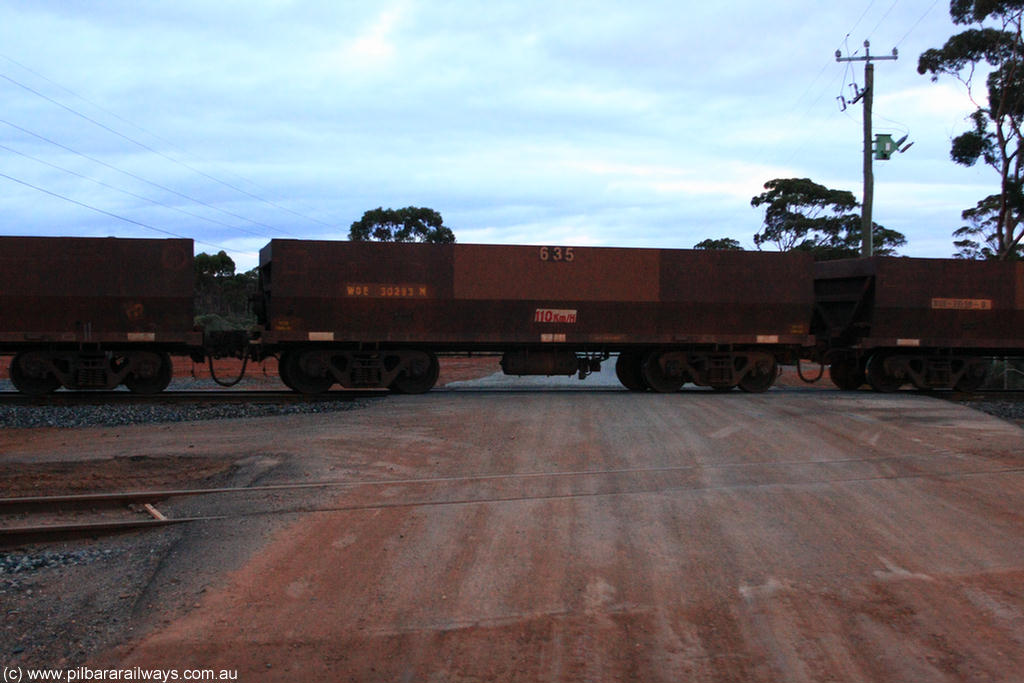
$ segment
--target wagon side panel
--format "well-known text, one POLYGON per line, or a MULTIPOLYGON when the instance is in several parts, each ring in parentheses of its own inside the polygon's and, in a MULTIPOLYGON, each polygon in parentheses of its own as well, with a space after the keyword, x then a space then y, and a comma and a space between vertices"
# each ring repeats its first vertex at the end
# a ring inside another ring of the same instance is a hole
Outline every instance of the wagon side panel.
POLYGON ((194 278, 192 240, 161 240, 100 238, 45 238, 11 237, 0 239, 0 339, 7 345, 26 343, 110 343, 133 342, 195 343, 198 336, 192 332, 194 278))

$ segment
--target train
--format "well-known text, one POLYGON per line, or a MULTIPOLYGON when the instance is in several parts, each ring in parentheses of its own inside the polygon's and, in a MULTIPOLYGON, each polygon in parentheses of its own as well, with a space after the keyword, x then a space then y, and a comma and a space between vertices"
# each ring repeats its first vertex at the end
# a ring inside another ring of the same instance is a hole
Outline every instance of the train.
POLYGON ((805 252, 759 252, 537 245, 432 244, 273 239, 260 252, 257 289, 252 298, 257 328, 205 334, 194 325, 193 241, 187 239, 0 237, 0 355, 11 356, 9 377, 18 392, 39 396, 63 387, 75 390, 125 388, 139 394, 159 393, 171 382, 171 356, 189 356, 195 361, 230 356, 258 362, 275 356, 282 382, 297 393, 318 394, 334 388, 377 388, 412 394, 428 392, 438 380, 440 355, 495 354, 508 375, 577 375, 582 379, 612 361, 619 381, 630 391, 674 392, 689 383, 719 391, 764 392, 775 383, 780 365, 812 360, 827 366, 832 383, 845 390, 895 391, 908 384, 921 389, 973 390, 981 386, 992 356, 1024 356, 1024 263, 885 257, 816 262, 805 252))

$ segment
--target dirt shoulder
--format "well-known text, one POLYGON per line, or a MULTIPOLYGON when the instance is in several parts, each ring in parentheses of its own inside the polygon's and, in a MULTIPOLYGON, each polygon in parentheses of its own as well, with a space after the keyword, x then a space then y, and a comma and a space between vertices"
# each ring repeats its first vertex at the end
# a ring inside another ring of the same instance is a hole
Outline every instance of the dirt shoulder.
POLYGON ((317 423, 274 422, 274 434, 333 471, 361 484, 325 497, 318 508, 276 531, 270 542, 170 620, 135 641, 92 660, 99 665, 225 668, 259 680, 585 680, 592 679, 769 681, 784 680, 1010 680, 1024 665, 1017 643, 1024 602, 1015 589, 1024 575, 1020 471, 1024 433, 1012 425, 939 401, 913 396, 819 394, 631 396, 624 392, 522 393, 408 396, 317 423))
MULTIPOLYGON (((0 598, 5 606, 0 631, 0 655, 16 664, 35 663, 44 666, 76 666, 100 651, 139 632, 165 623, 194 608, 198 598, 228 570, 239 567, 253 550, 266 541, 272 531, 292 522, 288 515, 241 519, 229 524, 138 532, 0 550, 0 598)), ((223 487, 323 479, 336 476, 335 465, 301 454, 303 424, 317 422, 317 416, 275 420, 266 418, 116 427, 0 429, 0 497, 55 495, 92 492, 223 487), (283 428, 285 436, 274 438, 277 430, 283 428)), ((440 384, 490 375, 498 368, 496 358, 443 358, 440 384)), ((282 389, 273 358, 247 368, 247 389, 282 389)), ((209 380, 207 365, 176 358, 175 377, 209 380)), ((188 516, 198 502, 185 500, 158 505, 169 516, 188 516)), ((214 370, 220 377, 233 377, 241 370, 240 360, 216 360, 214 370)), ((92 521, 97 510, 65 510, 62 521, 92 521)), ((0 524, 12 526, 28 523, 27 514, 0 515, 0 524)), ((323 492, 305 491, 301 504, 319 499, 323 492)))
POLYGON ((86 429, 0 430, 0 481, 39 484, 54 491, 99 487, 230 486, 331 481, 342 485, 230 498, 198 497, 159 504, 168 516, 224 515, 229 518, 159 531, 79 541, 2 555, 25 570, 1 573, 4 657, 15 666, 212 668, 238 671, 240 680, 637 680, 798 681, 1011 680, 1024 666, 1019 633, 1024 613, 1024 515, 1021 511, 1024 432, 1009 423, 929 397, 780 388, 762 396, 689 390, 676 395, 634 395, 614 387, 592 390, 460 390, 417 396, 392 396, 344 413, 86 429))

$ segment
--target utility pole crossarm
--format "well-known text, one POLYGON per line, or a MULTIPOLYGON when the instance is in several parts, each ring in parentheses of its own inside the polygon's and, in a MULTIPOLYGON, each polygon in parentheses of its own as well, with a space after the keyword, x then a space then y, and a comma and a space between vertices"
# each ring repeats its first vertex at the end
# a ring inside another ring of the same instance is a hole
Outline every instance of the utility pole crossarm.
POLYGON ((871 256, 873 252, 873 224, 872 220, 873 190, 872 145, 872 123, 871 114, 873 98, 874 67, 872 62, 878 60, 898 60, 898 50, 894 48, 891 56, 874 56, 870 54, 870 41, 864 40, 865 55, 857 57, 853 56, 844 58, 838 49, 835 54, 837 62, 865 62, 865 89, 858 95, 858 99, 862 98, 864 103, 864 155, 863 159, 864 177, 864 198, 862 208, 862 256, 871 256))
POLYGON ((857 57, 853 56, 843 58, 840 50, 836 50, 835 56, 837 62, 849 62, 860 61, 869 62, 879 60, 898 60, 898 48, 893 48, 891 55, 885 56, 876 56, 870 54, 870 45, 868 40, 864 41, 865 55, 857 57))

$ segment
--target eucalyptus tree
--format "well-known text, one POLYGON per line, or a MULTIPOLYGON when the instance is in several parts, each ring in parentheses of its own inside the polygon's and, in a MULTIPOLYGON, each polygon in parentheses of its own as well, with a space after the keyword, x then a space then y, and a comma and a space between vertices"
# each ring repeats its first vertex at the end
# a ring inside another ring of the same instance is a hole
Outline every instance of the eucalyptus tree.
POLYGON ((453 231, 444 225, 441 213, 425 207, 410 207, 399 209, 384 209, 380 207, 365 212, 360 220, 352 223, 348 238, 353 241, 372 241, 447 243, 454 243, 456 240, 453 231))
POLYGON ((955 243, 961 257, 1008 259, 1020 257, 1024 227, 1024 169, 1022 124, 1024 120, 1024 40, 1022 36, 1022 21, 1024 2, 992 0, 951 0, 949 13, 955 25, 968 27, 949 38, 941 48, 929 49, 920 55, 917 72, 931 75, 933 82, 943 75, 952 76, 964 84, 976 109, 970 117, 969 129, 952 140, 951 159, 958 164, 972 166, 981 161, 999 174, 1000 192, 981 199, 975 207, 964 211, 963 218, 970 223, 953 234, 960 239, 955 243), (984 91, 978 95, 975 79, 985 73, 984 91))
POLYGON ((717 250, 742 251, 743 248, 738 240, 731 238, 718 238, 716 239, 708 238, 694 245, 693 249, 698 250, 717 250))
MULTIPOLYGON (((845 190, 831 189, 806 178, 772 179, 763 185, 766 191, 750 200, 753 207, 765 207, 763 229, 754 236, 755 245, 760 249, 764 245, 772 244, 780 251, 801 250, 811 252, 816 260, 826 260, 857 257, 860 253, 861 237, 861 223, 860 206, 853 194, 845 190)), ((906 243, 905 237, 899 232, 874 224, 874 254, 879 255, 894 255, 897 247, 906 243)))

